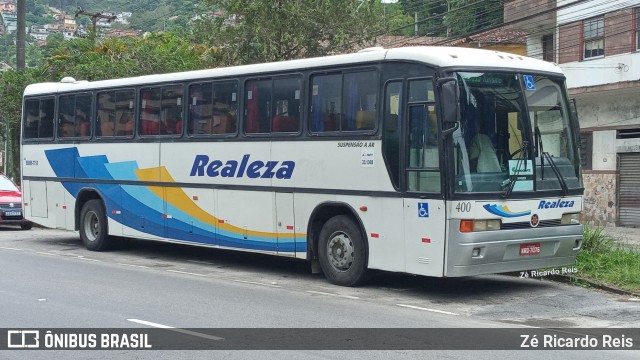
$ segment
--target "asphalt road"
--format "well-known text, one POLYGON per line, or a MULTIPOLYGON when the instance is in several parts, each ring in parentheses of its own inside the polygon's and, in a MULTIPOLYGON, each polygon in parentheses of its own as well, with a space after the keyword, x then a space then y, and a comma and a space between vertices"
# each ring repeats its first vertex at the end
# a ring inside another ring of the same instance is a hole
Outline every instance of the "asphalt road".
MULTIPOLYGON (((126 241, 116 250, 104 253, 89 252, 83 248, 77 233, 42 229, 19 231, 7 227, 0 230, 0 328, 152 328, 161 326, 183 328, 429 328, 576 327, 580 328, 603 327, 639 328, 640 322, 640 302, 636 299, 553 282, 543 279, 523 279, 511 276, 484 276, 459 279, 433 279, 399 274, 377 273, 368 285, 358 288, 344 288, 331 285, 320 275, 311 275, 305 262, 262 255, 139 241, 126 241)), ((302 357, 307 358, 344 358, 346 354, 357 359, 398 357, 443 358, 495 358, 496 351, 417 352, 413 351, 263 351, 259 352, 217 351, 207 353, 207 357, 244 358, 302 357)), ((138 352, 118 350, 114 351, 62 351, 63 358, 189 358, 202 356, 202 352, 166 351, 138 352)), ((516 352, 518 358, 585 358, 638 358, 638 351, 567 352, 563 351, 527 352, 516 352)), ((57 351, 6 352, 12 358, 58 358, 57 351)))

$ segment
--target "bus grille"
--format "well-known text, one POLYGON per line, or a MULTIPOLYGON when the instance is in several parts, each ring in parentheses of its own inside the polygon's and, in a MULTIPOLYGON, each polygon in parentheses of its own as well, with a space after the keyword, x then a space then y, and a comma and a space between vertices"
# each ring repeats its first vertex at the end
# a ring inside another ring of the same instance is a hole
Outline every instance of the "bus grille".
MULTIPOLYGON (((501 230, 527 229, 533 228, 529 222, 519 222, 515 223, 501 223, 501 230)), ((547 227, 556 227, 562 225, 560 219, 556 219, 552 220, 545 220, 541 221, 536 228, 547 227)))

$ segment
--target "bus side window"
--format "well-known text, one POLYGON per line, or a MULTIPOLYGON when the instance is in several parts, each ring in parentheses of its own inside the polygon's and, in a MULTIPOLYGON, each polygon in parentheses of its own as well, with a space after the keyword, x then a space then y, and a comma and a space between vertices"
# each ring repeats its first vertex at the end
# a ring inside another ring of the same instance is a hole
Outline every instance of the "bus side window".
POLYGON ((160 130, 162 135, 166 135, 181 134, 181 125, 178 129, 176 125, 182 121, 182 97, 183 89, 181 85, 176 85, 172 86, 167 86, 162 88, 161 117, 162 121, 160 130))
POLYGON ((75 95, 69 95, 65 96, 59 96, 58 117, 58 137, 72 137, 76 136, 75 131, 76 128, 75 123, 75 95))
POLYGON ((228 134, 235 133, 237 128, 237 82, 225 82, 217 83, 217 82, 213 84, 213 115, 211 127, 211 134, 228 134))
POLYGON ((301 80, 297 78, 291 78, 287 79, 275 79, 273 85, 273 100, 274 106, 272 110, 273 121, 272 122, 272 132, 298 132, 300 127, 300 102, 301 80))
POLYGON ((207 134, 211 132, 213 110, 212 103, 213 94, 212 83, 204 83, 202 84, 194 84, 189 87, 189 109, 187 131, 189 135, 196 135, 207 134))
POLYGON ((340 131, 339 126, 342 116, 342 101, 341 90, 342 74, 330 74, 328 75, 322 75, 312 76, 311 85, 310 129, 314 132, 323 132, 340 131))
POLYGON ((408 131, 408 156, 407 187, 408 191, 429 192, 440 192, 441 186, 439 162, 438 126, 433 94, 433 82, 429 79, 410 80, 409 84, 408 131))
POLYGON ((162 102, 161 88, 149 88, 141 90, 141 108, 139 129, 140 135, 160 135, 161 108, 161 100, 162 102))
POLYGON ((97 110, 97 129, 99 129, 99 135, 103 137, 114 136, 115 101, 115 92, 110 92, 98 93, 97 110))
POLYGON ((343 93, 343 99, 345 106, 345 112, 342 125, 342 131, 364 130, 374 130, 376 121, 376 104, 377 78, 374 72, 365 72, 345 73, 343 84, 344 88, 343 93))
POLYGON ((401 110, 400 106, 402 97, 402 81, 395 81, 387 84, 385 92, 384 124, 383 141, 383 147, 384 155, 387 161, 392 180, 395 186, 399 188, 400 164, 400 145, 401 123, 401 110))
POLYGON ((38 134, 38 138, 53 138, 54 128, 54 115, 55 101, 52 97, 52 99, 45 99, 41 100, 40 109, 41 113, 38 134))
POLYGON ((90 124, 89 119, 91 111, 92 96, 89 94, 76 95, 75 114, 75 136, 84 137, 91 136, 91 128, 90 124))
POLYGON ((24 138, 28 139, 37 138, 38 136, 38 130, 40 118, 40 101, 36 99, 37 100, 27 100, 25 103, 25 111, 24 138))
POLYGON ((245 133, 251 134, 262 133, 270 133, 271 119, 272 93, 272 80, 254 80, 247 82, 245 90, 245 133))

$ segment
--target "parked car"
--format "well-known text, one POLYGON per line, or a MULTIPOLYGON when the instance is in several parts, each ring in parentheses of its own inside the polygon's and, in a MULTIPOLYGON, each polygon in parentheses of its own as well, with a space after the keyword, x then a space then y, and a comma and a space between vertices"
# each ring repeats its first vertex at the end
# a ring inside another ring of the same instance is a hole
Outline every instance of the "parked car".
POLYGON ((21 191, 19 187, 3 174, 0 174, 0 225, 10 224, 15 225, 19 225, 24 230, 28 230, 32 228, 33 224, 24 218, 21 200, 21 191))

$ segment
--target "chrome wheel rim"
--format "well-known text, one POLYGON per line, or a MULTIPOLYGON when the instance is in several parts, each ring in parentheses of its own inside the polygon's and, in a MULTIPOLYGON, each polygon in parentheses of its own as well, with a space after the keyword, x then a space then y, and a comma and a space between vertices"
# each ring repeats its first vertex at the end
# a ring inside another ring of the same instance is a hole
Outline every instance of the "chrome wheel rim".
POLYGON ((347 234, 343 232, 337 232, 332 234, 327 245, 328 258, 331 265, 336 269, 340 271, 347 271, 351 266, 354 259, 354 250, 353 243, 347 234))

